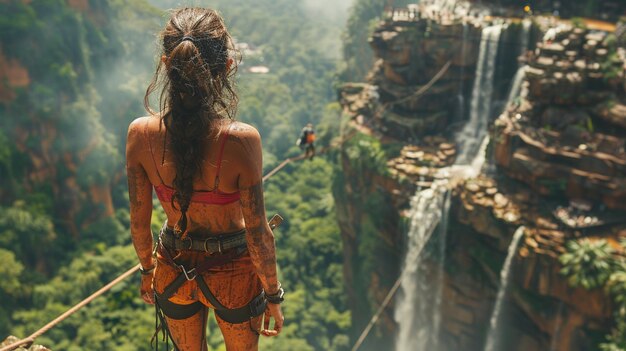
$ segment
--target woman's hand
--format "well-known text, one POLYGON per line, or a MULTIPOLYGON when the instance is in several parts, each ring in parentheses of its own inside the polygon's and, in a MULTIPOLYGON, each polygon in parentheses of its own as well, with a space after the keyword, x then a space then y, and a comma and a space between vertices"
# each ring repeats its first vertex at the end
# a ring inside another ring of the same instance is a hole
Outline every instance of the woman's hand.
POLYGON ((141 284, 140 289, 141 297, 144 301, 145 302, 149 304, 154 304, 154 294, 152 285, 153 277, 153 272, 149 273, 151 274, 142 274, 141 277, 141 284))
POLYGON ((266 309, 264 319, 264 326, 260 333, 262 335, 268 337, 272 337, 276 336, 281 332, 283 325, 284 321, 284 317, 281 308, 279 304, 268 303, 266 309), (269 330, 270 320, 270 315, 274 320, 274 328, 269 330))

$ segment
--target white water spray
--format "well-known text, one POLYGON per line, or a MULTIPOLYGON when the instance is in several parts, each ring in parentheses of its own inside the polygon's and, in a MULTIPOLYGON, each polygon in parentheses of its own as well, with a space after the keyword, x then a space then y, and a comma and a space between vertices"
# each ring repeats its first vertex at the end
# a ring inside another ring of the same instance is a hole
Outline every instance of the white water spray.
POLYGON ((421 325, 419 317, 424 315, 421 307, 425 306, 419 302, 421 298, 418 274, 420 266, 420 256, 426 244, 440 221, 445 191, 445 184, 418 191, 411 201, 410 216, 411 220, 408 235, 407 251, 403 270, 404 274, 401 285, 401 290, 394 316, 399 325, 399 332, 396 347, 397 351, 422 350, 427 346, 430 338, 429 330, 421 325))
POLYGON ((515 99, 520 95, 522 83, 525 76, 526 66, 521 66, 517 71, 513 79, 506 106, 505 108, 512 104, 515 99))
POLYGON ((497 295, 496 301, 490 320, 489 330, 484 351, 491 351, 502 350, 502 348, 496 348, 497 339, 498 337, 497 328, 501 315, 502 305, 507 293, 509 280, 509 276, 511 268, 511 264, 517 252, 520 241, 524 234, 525 230, 525 226, 520 226, 515 232, 512 240, 509 246, 507 256, 504 264, 500 273, 500 286, 497 295))
POLYGON ((500 37, 502 30, 502 25, 494 25, 483 29, 481 36, 481 40, 474 84, 472 94, 470 117, 468 122, 456 137, 458 148, 460 152, 457 158, 457 163, 461 164, 465 164, 469 162, 475 154, 486 133, 487 124, 491 116, 491 106, 493 91, 493 80, 500 37))
POLYGON ((444 199, 444 203, 442 212, 442 216, 439 228, 439 256, 437 281, 436 300, 432 318, 434 327, 432 335, 433 339, 432 350, 439 350, 439 335, 441 327, 441 317, 442 299, 444 283, 445 271, 444 272, 446 254, 445 254, 449 215, 451 200, 451 192, 446 192, 444 199))

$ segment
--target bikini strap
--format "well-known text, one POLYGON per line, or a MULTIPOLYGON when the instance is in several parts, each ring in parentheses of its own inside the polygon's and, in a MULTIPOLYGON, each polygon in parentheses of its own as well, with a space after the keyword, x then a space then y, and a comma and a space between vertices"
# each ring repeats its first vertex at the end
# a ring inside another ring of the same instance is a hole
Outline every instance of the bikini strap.
POLYGON ((215 180, 214 190, 218 192, 219 179, 224 148, 229 135, 229 131, 232 125, 231 123, 224 132, 224 136, 221 143, 217 162, 217 168, 215 180))
POLYGON ((149 136, 148 131, 148 125, 150 120, 149 118, 151 117, 146 117, 146 122, 144 126, 144 135, 148 144, 149 148, 149 153, 150 151, 152 161, 156 171, 157 175, 161 182, 161 184, 165 184, 160 174, 158 169, 157 164, 154 158, 154 155, 149 136))

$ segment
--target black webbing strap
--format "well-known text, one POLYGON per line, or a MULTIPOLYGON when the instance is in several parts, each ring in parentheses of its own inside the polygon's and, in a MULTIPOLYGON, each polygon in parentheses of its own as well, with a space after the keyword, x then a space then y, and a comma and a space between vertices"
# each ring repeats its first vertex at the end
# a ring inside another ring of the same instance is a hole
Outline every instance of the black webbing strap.
POLYGON ((244 229, 231 233, 224 234, 201 238, 195 238, 194 233, 190 233, 183 239, 179 239, 174 232, 174 230, 164 225, 159 235, 159 238, 163 245, 165 247, 172 250, 189 250, 205 252, 209 254, 220 253, 246 244, 246 230, 244 229))
POLYGON ((265 310, 267 305, 267 301, 265 297, 265 292, 263 291, 254 298, 247 304, 241 307, 232 309, 215 309, 215 313, 222 319, 228 323, 237 324, 249 321, 251 318, 256 317, 262 314, 265 310))
POLYGON ((227 309, 224 305, 220 303, 211 291, 202 276, 200 276, 196 279, 198 286, 204 295, 207 300, 215 307, 216 311, 218 310, 222 310, 227 309))
POLYGON ((180 305, 172 303, 168 299, 187 281, 195 280, 206 299, 214 306, 216 314, 222 319, 227 322, 235 324, 245 322, 261 314, 265 311, 267 303, 264 290, 247 304, 238 308, 230 309, 226 307, 217 299, 208 286, 202 276, 202 274, 211 268, 225 264, 231 261, 242 254, 246 250, 245 245, 221 255, 208 257, 200 264, 194 268, 190 269, 186 269, 183 265, 178 265, 171 256, 168 250, 159 242, 159 251, 167 264, 178 268, 182 272, 159 294, 155 294, 161 309, 168 317, 175 319, 184 319, 192 316, 203 306, 200 302, 196 302, 189 305, 180 305), (169 312, 178 309, 183 309, 180 311, 170 313, 169 312))
POLYGON ((159 309, 163 311, 166 316, 172 319, 179 320, 186 319, 194 315, 200 311, 204 306, 201 302, 197 301, 193 303, 189 304, 177 304, 172 302, 165 298, 161 295, 155 293, 156 299, 156 304, 158 305, 159 309))

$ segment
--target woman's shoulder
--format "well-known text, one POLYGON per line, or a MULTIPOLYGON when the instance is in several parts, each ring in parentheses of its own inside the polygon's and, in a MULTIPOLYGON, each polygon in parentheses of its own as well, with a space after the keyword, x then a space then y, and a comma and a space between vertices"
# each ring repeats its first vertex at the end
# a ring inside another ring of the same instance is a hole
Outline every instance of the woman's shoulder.
POLYGON ((229 132, 235 139, 260 140, 260 135, 258 131, 255 127, 243 122, 233 121, 228 128, 229 132))
POLYGON ((231 149, 235 154, 239 155, 245 159, 251 157, 256 158, 261 152, 261 138, 257 129, 249 124, 235 121, 229 125, 229 138, 228 138, 230 145, 232 145, 231 149))
POLYGON ((154 122, 159 120, 159 118, 155 116, 143 116, 137 118, 130 123, 128 130, 128 137, 130 138, 136 135, 141 133, 148 132, 150 128, 153 128, 159 124, 154 122))

